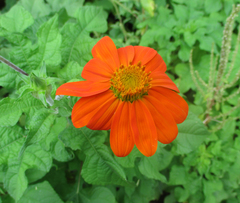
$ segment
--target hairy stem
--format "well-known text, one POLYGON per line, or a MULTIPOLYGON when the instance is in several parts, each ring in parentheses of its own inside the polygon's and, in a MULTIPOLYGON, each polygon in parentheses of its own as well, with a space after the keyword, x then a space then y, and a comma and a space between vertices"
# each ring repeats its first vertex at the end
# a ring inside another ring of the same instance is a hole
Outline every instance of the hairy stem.
POLYGON ((17 66, 6 59, 0 55, 0 61, 4 63, 16 71, 24 75, 28 76, 28 74, 17 66))

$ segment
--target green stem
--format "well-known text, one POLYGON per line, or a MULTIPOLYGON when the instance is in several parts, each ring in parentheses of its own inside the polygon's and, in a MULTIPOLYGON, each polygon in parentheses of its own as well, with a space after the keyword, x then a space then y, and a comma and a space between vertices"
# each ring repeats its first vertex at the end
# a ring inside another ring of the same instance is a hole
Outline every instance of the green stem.
POLYGON ((0 61, 4 63, 16 71, 24 75, 28 76, 28 74, 18 67, 6 59, 0 55, 0 61))

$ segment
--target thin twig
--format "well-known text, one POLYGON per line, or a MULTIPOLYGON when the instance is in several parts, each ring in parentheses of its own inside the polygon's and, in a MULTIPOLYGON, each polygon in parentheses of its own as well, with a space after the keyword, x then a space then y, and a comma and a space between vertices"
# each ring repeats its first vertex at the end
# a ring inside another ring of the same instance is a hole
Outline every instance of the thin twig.
POLYGON ((195 84, 197 88, 200 92, 202 95, 203 97, 205 95, 204 92, 201 87, 200 87, 194 74, 194 70, 193 66, 192 57, 193 50, 191 50, 190 55, 189 62, 190 66, 190 70, 191 76, 193 80, 193 81, 195 84))
POLYGON ((120 25, 120 29, 122 30, 124 37, 126 43, 127 39, 127 33, 126 35, 127 31, 125 29, 124 24, 123 24, 121 16, 117 6, 118 5, 114 4, 118 2, 114 0, 111 0, 112 3, 116 11, 119 21, 120 25))
POLYGON ((6 59, 0 55, 0 61, 4 63, 16 71, 24 75, 28 76, 28 74, 17 66, 6 59))
POLYGON ((80 185, 81 175, 82 168, 83 164, 83 161, 80 166, 79 173, 78 181, 77 185, 77 189, 76 194, 79 194, 80 185))

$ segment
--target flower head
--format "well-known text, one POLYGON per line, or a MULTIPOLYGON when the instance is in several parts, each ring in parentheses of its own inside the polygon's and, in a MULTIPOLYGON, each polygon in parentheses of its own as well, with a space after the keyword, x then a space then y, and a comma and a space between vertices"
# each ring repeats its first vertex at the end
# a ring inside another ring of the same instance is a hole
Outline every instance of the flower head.
POLYGON ((151 48, 140 46, 128 46, 117 49, 112 40, 107 36, 99 40, 92 50, 93 59, 88 62, 83 69, 82 76, 87 81, 72 82, 64 84, 58 88, 56 94, 82 97, 74 106, 72 112, 72 120, 73 124, 76 128, 80 128, 84 126, 94 130, 107 130, 111 129, 110 136, 110 145, 115 155, 120 157, 127 156, 136 144, 140 152, 146 156, 151 156, 156 152, 158 141, 165 144, 172 142, 176 137, 178 133, 177 123, 181 123, 186 119, 188 112, 188 106, 185 100, 177 94, 179 90, 169 77, 165 73, 166 69, 166 65, 162 58, 156 51, 151 48))

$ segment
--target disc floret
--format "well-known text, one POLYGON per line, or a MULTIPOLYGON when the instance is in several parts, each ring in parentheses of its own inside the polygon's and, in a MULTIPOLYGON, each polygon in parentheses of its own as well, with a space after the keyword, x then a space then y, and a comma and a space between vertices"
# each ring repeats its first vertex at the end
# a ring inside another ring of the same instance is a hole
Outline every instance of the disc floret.
POLYGON ((146 73, 145 68, 145 66, 142 66, 140 61, 136 64, 134 64, 130 63, 128 66, 122 65, 115 71, 111 79, 111 88, 110 88, 113 92, 115 96, 123 101, 128 101, 132 102, 143 97, 145 95, 147 95, 148 91, 151 87, 150 83, 152 79, 148 76, 152 73, 150 72, 146 73))

